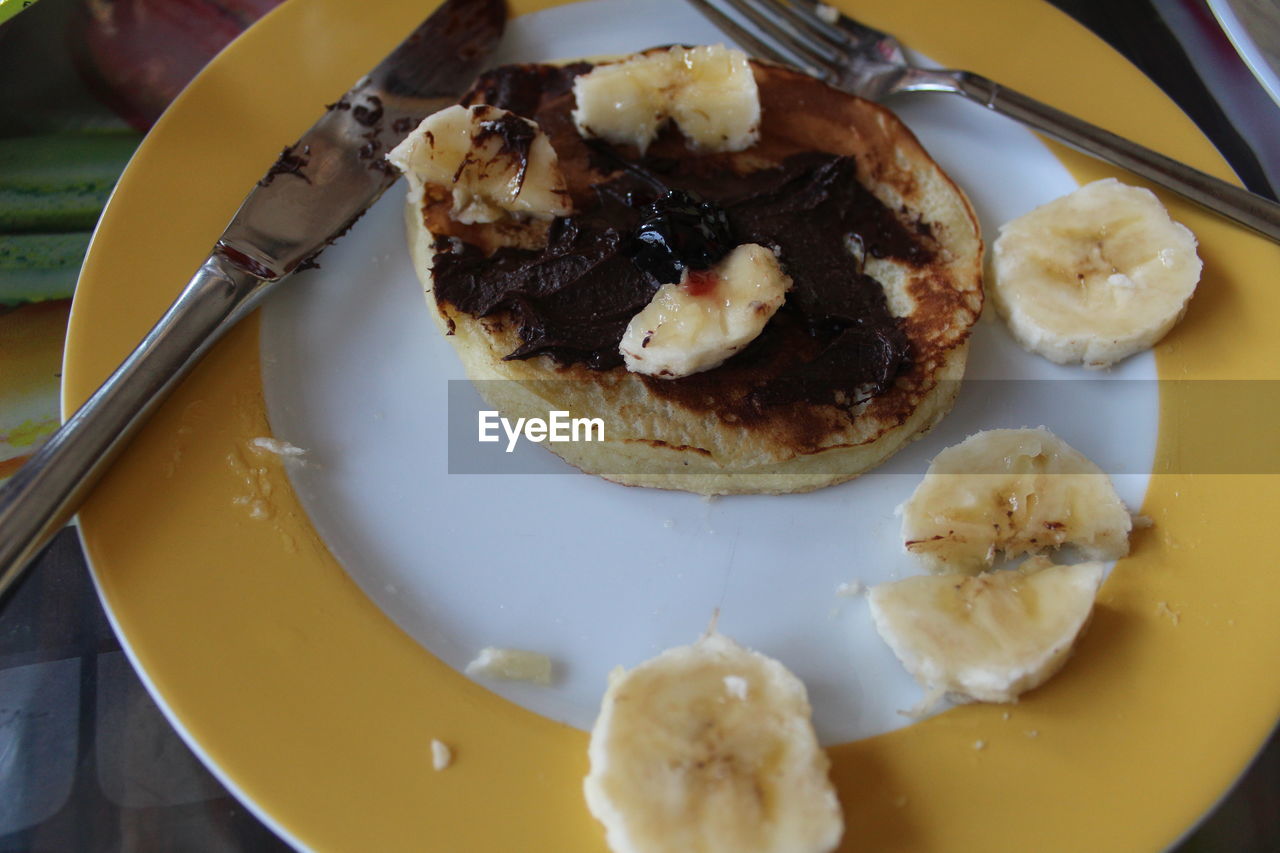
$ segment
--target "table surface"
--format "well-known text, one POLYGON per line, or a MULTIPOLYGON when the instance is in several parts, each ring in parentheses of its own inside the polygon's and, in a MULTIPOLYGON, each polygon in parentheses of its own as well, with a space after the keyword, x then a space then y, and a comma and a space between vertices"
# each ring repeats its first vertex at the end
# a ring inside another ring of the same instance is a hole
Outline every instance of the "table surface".
MULTIPOLYGON (((93 590, 78 539, 71 529, 59 533, 33 569, 0 604, 0 851, 254 851, 287 849, 205 770, 164 719, 127 661, 93 590)), ((1274 197, 1280 178, 1280 109, 1250 76, 1200 0, 1055 0, 1055 4, 1108 41, 1164 89, 1213 141, 1250 189, 1274 197)), ((7 25, 0 62, 8 93, 0 96, 0 136, 31 132, 27 101, 39 101, 47 110, 101 110, 77 82, 48 34, 72 13, 79 0, 45 0, 7 25)), ((1177 849, 1182 851, 1280 851, 1280 739, 1274 736, 1236 786, 1177 849)))

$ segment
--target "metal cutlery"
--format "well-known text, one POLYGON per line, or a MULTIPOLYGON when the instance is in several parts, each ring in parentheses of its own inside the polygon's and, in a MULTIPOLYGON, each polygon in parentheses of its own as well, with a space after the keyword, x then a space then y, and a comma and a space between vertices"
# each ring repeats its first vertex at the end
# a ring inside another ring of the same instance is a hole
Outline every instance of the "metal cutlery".
POLYGON ((959 95, 1026 124, 1078 150, 1099 157, 1173 191, 1280 243, 1280 205, 1153 151, 969 71, 927 69, 909 63, 899 42, 891 35, 862 24, 815 0, 716 0, 688 0, 728 37, 757 57, 801 68, 835 87, 870 100, 880 100, 899 92, 947 92, 959 95), (727 14, 720 6, 733 8, 742 18, 727 14))

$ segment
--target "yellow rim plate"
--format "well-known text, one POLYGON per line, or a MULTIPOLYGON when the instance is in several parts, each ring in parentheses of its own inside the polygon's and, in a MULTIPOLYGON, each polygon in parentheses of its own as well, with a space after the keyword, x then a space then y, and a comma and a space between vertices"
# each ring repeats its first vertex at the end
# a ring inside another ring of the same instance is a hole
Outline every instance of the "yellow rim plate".
MULTIPOLYGON (((255 317, 227 337, 165 404, 80 513, 81 531, 103 598, 131 654, 174 721, 228 782, 279 829, 306 846, 328 849, 602 850, 603 835, 582 804, 586 735, 510 704, 449 669, 398 630, 352 583, 312 530, 277 463, 248 457, 236 449, 268 431, 261 389, 255 317), (435 736, 456 745, 457 762, 446 774, 432 771, 427 744, 435 736), (252 520, 247 504, 269 518, 252 520)), ((1271 668, 1280 655, 1280 596, 1263 538, 1278 480, 1274 475, 1193 474, 1200 447, 1270 441, 1263 426, 1242 428, 1240 419, 1164 389, 1157 466, 1143 511, 1156 521, 1113 574, 1074 665, 1006 715, 1004 708, 968 705, 902 730, 831 749, 852 848, 894 850, 1155 850, 1169 845, 1226 790, 1260 744, 1280 713, 1280 684, 1271 668)), ((298 137, 322 104, 377 61, 433 4, 294 0, 275 11, 222 53, 160 120, 123 176, 94 239, 75 298, 66 353, 63 409, 73 410, 148 329, 202 259, 241 199, 285 141, 298 137)), ((1121 57, 1048 5, 987 0, 918 6, 885 0, 860 0, 856 14, 946 64, 978 71, 1225 178, 1231 173, 1188 119, 1121 57)), ((1277 248, 1162 193, 1174 216, 1198 233, 1206 272, 1187 319, 1157 348, 1160 377, 1193 380, 1275 380, 1280 361, 1277 248)), ((1119 173, 1084 157, 1055 149, 1080 181, 1119 173)), ((1276 406, 1264 397, 1250 416, 1262 425, 1276 423, 1276 406)), ((557 3, 517 0, 512 11, 522 14, 557 3)))

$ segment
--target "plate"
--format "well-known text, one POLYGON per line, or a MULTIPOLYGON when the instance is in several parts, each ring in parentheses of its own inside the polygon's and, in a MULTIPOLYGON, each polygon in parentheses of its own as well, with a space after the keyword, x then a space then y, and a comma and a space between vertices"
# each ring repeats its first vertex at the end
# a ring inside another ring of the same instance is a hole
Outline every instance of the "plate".
MULTIPOLYGON (((718 605, 724 630, 781 659, 807 679, 852 839, 873 849, 1157 849, 1172 843, 1231 784, 1277 718, 1280 688, 1264 667, 1280 651, 1279 598, 1261 543, 1277 467, 1267 456, 1277 344, 1265 321, 1279 306, 1265 275, 1278 261, 1276 248, 1166 196, 1171 211, 1198 234, 1207 272, 1187 318, 1151 356, 1102 377, 1049 368, 1012 347, 990 315, 976 336, 972 383, 939 429, 873 476, 808 496, 703 501, 690 496, 630 490, 569 473, 449 474, 446 416, 461 373, 430 325, 402 248, 395 189, 308 273, 224 341, 161 409, 81 512, 81 534, 109 615, 152 692, 191 746, 254 811, 295 845, 319 848, 512 850, 602 850, 602 834, 581 803, 587 725, 607 668, 695 638, 718 605), (933 451, 980 427, 1046 423, 1116 473, 1127 499, 1156 521, 1108 578, 1093 626, 1067 670, 1015 708, 959 707, 907 727, 895 712, 919 695, 870 632, 863 602, 835 596, 839 581, 873 581, 914 570, 893 550, 893 510, 933 451), (563 666, 552 690, 476 683, 457 672, 480 644, 538 647, 563 666), (255 454, 249 441, 272 434, 308 448, 305 466, 255 454), (457 762, 444 773, 431 770, 430 739, 453 745, 457 762), (1250 406, 1251 416, 1231 418, 1232 442, 1221 442, 1226 404, 1250 406)), ((162 118, 127 170, 95 236, 73 307, 64 384, 67 410, 85 397, 171 300, 275 152, 426 13, 408 2, 359 13, 339 0, 298 0, 275 11, 218 57, 162 118)), ((859 4, 858 14, 941 62, 982 72, 1222 176, 1230 173, 1186 119, 1128 64, 1057 12, 1037 4, 1008 9, 992 0, 912 16, 888 2, 859 4)), ((894 104, 972 197, 986 228, 1080 182, 1112 173, 966 104, 925 96, 894 104)), ((519 3, 504 53, 509 60, 596 54, 714 35, 678 1, 634 0, 575 4, 519 3)))

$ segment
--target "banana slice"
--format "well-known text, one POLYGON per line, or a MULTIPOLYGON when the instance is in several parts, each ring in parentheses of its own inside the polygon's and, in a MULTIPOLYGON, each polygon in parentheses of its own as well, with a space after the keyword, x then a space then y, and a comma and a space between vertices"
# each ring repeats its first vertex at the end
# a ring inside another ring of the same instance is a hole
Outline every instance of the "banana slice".
POLYGON ((994 247, 992 298, 1016 340, 1024 347, 1058 363, 1080 363, 1093 368, 1105 367, 1156 344, 1182 317, 1198 283, 1202 267, 1193 233, 1172 219, 1153 193, 1109 178, 1091 183, 1002 226, 994 247))
POLYGON ((662 285, 649 304, 631 319, 619 346, 628 370, 664 378, 676 378, 715 368, 755 339, 784 301, 792 281, 782 270, 775 252, 758 244, 740 244, 709 271, 685 271, 680 282, 662 285))
POLYGON ((1038 686, 1060 670, 1090 616, 1105 571, 1101 562, 1054 566, 1046 557, 1028 559, 1020 569, 982 573, 976 576, 953 575, 919 576, 872 587, 867 594, 875 627, 904 666, 929 693, 945 692, 959 698, 988 702, 1013 702, 1022 693, 1038 686))
POLYGON ((997 551, 1010 558, 1067 545, 1078 546, 1088 559, 1115 560, 1127 554, 1132 519, 1106 475, 1095 464, 1044 428, 984 430, 937 454, 921 483, 902 507, 902 532, 907 550, 918 557, 930 571, 975 573, 992 565, 997 551))
POLYGON ((454 105, 429 116, 386 156, 410 181, 409 202, 420 207, 426 183, 451 189, 453 201, 451 217, 461 223, 491 223, 513 215, 547 219, 570 214, 571 206, 557 156, 546 134, 533 122, 488 104, 469 107, 454 105))
POLYGON ((573 82, 576 107, 572 116, 579 131, 584 137, 600 137, 612 143, 634 145, 643 153, 668 119, 673 120, 695 149, 706 151, 740 151, 758 141, 761 110, 758 89, 745 53, 717 45, 688 48, 679 46, 639 55, 617 63, 599 65, 573 82))
POLYGON ((805 853, 834 850, 844 829, 841 810, 828 776, 829 761, 817 742, 810 720, 811 711, 803 684, 777 661, 748 650, 712 631, 692 645, 671 649, 629 671, 614 670, 589 744, 590 772, 584 783, 587 806, 606 829, 608 845, 616 853, 688 853, 805 853))

